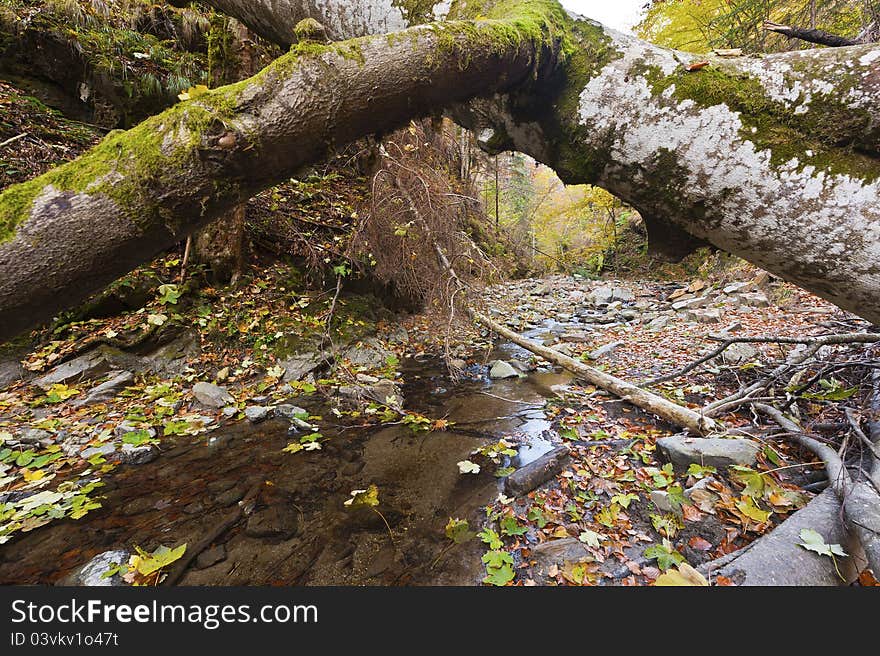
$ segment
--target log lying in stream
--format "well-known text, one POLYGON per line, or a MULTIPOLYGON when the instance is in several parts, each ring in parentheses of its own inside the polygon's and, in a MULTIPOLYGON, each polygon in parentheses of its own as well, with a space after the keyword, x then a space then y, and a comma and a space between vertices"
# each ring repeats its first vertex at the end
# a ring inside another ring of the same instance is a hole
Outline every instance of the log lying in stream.
POLYGON ((470 309, 468 311, 473 319, 513 343, 575 374, 578 378, 609 392, 634 405, 696 435, 703 436, 723 432, 723 426, 716 421, 698 412, 677 404, 616 377, 589 366, 555 350, 523 337, 481 313, 470 309))

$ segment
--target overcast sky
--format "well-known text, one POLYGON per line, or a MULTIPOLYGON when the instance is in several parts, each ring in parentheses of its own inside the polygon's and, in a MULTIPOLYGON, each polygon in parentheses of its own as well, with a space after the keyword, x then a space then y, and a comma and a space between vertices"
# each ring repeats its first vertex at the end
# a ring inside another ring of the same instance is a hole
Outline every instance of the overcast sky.
POLYGON ((560 0, 564 7, 569 10, 593 19, 621 31, 630 31, 632 27, 638 23, 643 6, 646 4, 646 0, 560 0))

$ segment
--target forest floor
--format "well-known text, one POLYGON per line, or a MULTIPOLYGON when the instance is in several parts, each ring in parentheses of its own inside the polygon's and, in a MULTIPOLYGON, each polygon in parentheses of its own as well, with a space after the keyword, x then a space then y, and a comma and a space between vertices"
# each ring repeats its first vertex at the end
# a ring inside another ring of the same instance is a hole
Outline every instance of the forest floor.
MULTIPOLYGON (((140 562, 165 562, 164 572, 184 553, 168 554, 164 547, 186 544, 195 559, 183 583, 490 584, 648 584, 685 561, 694 567, 741 548, 805 505, 823 478, 822 465, 784 441, 765 439, 765 430, 746 412, 722 417, 753 435, 757 449, 715 468, 702 462, 675 469, 655 446, 676 429, 539 361, 522 349, 495 344, 486 332, 459 323, 451 333, 452 377, 440 358, 448 332, 432 315, 395 317, 367 298, 302 292, 279 263, 256 267, 235 290, 191 289, 170 282, 179 263, 172 256, 134 273, 103 300, 104 313, 43 334, 37 347, 9 351, 0 367, 0 501, 0 581, 38 583, 75 576, 87 560, 109 551, 124 560, 135 546, 144 547, 140 562), (508 497, 504 479, 550 449, 565 444, 571 460, 536 489, 508 497), (514 372, 502 380, 489 373, 501 361, 514 372), (240 499, 250 500, 250 519, 235 510, 240 499), (210 533, 232 511, 232 521, 219 536, 210 533), (266 485, 251 499, 248 490, 261 481, 266 485)), ((865 327, 857 320, 809 294, 753 271, 738 282, 729 275, 679 282, 588 280, 567 276, 504 283, 485 289, 480 303, 516 331, 635 383, 674 372, 714 346, 712 335, 809 335, 865 327)), ((697 408, 774 367, 793 347, 770 344, 738 347, 692 372, 653 387, 672 400, 697 408)), ((861 400, 846 370, 801 405, 804 426, 840 426, 839 399, 861 400)))

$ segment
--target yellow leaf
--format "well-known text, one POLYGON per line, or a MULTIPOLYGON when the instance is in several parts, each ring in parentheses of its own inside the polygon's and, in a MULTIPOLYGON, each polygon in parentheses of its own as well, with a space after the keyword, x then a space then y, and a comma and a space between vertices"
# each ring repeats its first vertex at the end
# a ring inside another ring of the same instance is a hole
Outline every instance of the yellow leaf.
POLYGON ((676 571, 671 569, 656 579, 654 586, 682 586, 697 587, 708 586, 708 582, 703 576, 687 563, 681 563, 676 571))

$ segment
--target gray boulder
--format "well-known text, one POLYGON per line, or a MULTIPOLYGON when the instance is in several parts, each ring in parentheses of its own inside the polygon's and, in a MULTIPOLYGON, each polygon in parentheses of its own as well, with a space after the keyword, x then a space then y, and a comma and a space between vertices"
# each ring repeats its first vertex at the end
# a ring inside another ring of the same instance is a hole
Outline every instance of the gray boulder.
POLYGON ((265 406, 249 406, 245 408, 244 413, 249 422, 256 424, 266 420, 272 414, 272 408, 265 406))
POLYGON ((745 343, 736 343, 727 348, 723 353, 721 357, 724 363, 734 365, 743 364, 752 361, 757 357, 759 353, 757 349, 749 344, 745 343))
POLYGON ((103 403, 112 399, 122 390, 134 382, 135 377, 133 373, 129 371, 123 371, 121 372, 111 373, 112 378, 90 390, 85 398, 72 403, 73 407, 82 407, 99 403, 103 403))
POLYGON ((632 302, 635 298, 632 292, 627 288, 616 286, 603 286, 595 289, 591 292, 590 297, 591 302, 595 305, 608 305, 615 301, 632 302))
POLYGON ((705 466, 712 466, 720 469, 735 465, 749 466, 754 465, 760 446, 757 442, 743 438, 697 438, 674 435, 657 440, 657 446, 665 459, 673 464, 678 470, 686 470, 690 464, 694 463, 705 466))
POLYGON ((149 444, 145 445, 137 446, 130 444, 123 444, 120 450, 113 453, 113 459, 124 465, 142 465, 153 461, 159 457, 159 450, 154 446, 149 444))
POLYGON ((327 355, 322 353, 311 352, 296 355, 283 361, 279 364, 285 371, 282 382, 286 382, 299 381, 321 368, 325 363, 327 359, 327 355))
POLYGON ((31 445, 48 446, 52 444, 53 440, 50 432, 40 429, 29 428, 22 431, 15 437, 19 444, 31 445))
POLYGON ((55 367, 43 376, 34 380, 31 384, 46 390, 57 384, 66 384, 77 381, 97 379, 114 369, 133 369, 142 368, 143 363, 141 359, 110 347, 102 346, 87 353, 55 367))
POLYGON ((234 399, 226 388, 205 382, 200 382, 195 384, 192 390, 194 396, 199 403, 207 407, 217 408, 221 408, 234 402, 234 399))
POLYGON ((289 420, 295 419, 298 415, 307 417, 309 415, 308 411, 300 407, 290 404, 280 404, 274 408, 274 415, 277 417, 289 420))
POLYGON ((718 323, 721 321, 722 315, 720 310, 713 308, 707 309, 689 309, 683 312, 686 321, 698 323, 718 323))
POLYGON ((518 377, 520 374, 511 364, 502 360, 498 360, 493 362, 490 368, 489 375, 490 379, 505 379, 518 377))

